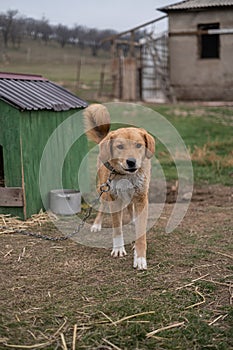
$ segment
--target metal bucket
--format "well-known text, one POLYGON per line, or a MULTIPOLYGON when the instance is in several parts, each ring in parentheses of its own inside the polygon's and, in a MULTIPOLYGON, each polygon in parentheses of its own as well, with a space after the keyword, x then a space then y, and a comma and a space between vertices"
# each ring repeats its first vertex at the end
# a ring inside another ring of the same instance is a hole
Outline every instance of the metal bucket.
POLYGON ((63 189, 59 190, 55 190, 51 190, 49 194, 50 204, 50 208, 53 213, 61 215, 73 215, 81 211, 81 194, 79 191, 67 189, 63 189))

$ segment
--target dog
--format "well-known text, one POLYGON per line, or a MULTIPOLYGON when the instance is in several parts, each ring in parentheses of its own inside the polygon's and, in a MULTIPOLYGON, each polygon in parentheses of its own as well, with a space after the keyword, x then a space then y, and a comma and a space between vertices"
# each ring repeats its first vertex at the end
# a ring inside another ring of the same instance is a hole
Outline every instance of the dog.
POLYGON ((134 260, 133 267, 139 270, 147 270, 146 249, 147 249, 146 234, 148 211, 148 195, 151 167, 151 159, 155 152, 155 140, 147 131, 141 128, 129 127, 110 131, 110 116, 106 107, 100 104, 93 104, 84 109, 84 118, 85 132, 88 138, 99 145, 99 153, 97 162, 98 174, 98 180, 97 189, 99 193, 102 185, 107 186, 106 192, 101 195, 101 204, 94 223, 91 228, 92 232, 101 231, 103 214, 107 205, 111 214, 113 233, 113 247, 111 255, 115 257, 121 257, 126 255, 122 227, 122 223, 123 209, 127 207, 131 217, 132 222, 134 222, 136 234, 134 250, 134 260))

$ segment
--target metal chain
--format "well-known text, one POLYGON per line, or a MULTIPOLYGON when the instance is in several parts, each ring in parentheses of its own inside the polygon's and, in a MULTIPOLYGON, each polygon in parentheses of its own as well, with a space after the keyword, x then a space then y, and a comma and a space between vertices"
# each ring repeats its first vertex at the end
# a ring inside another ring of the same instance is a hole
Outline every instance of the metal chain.
POLYGON ((87 220, 91 215, 94 206, 98 203, 100 199, 103 194, 110 191, 110 186, 112 179, 112 175, 116 175, 115 174, 112 170, 106 182, 100 185, 100 191, 98 196, 88 208, 87 208, 83 218, 77 229, 74 231, 65 236, 61 237, 52 237, 38 233, 30 231, 24 230, 15 230, 11 233, 17 233, 19 234, 33 237, 43 239, 43 240, 54 241, 58 242, 59 241, 64 241, 68 239, 73 237, 79 233, 84 226, 87 220))

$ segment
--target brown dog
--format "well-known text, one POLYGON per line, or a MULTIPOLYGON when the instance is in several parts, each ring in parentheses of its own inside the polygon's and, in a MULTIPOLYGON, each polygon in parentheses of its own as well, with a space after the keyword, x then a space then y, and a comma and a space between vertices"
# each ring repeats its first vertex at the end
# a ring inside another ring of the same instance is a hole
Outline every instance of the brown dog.
POLYGON ((111 213, 113 230, 113 248, 111 255, 115 257, 126 255, 122 229, 122 221, 123 209, 127 207, 135 224, 136 236, 134 255, 134 267, 144 271, 147 267, 146 256, 146 231, 148 212, 148 192, 150 177, 151 162, 150 160, 155 151, 155 143, 154 138, 143 129, 134 127, 122 128, 110 132, 110 117, 107 109, 104 105, 93 104, 84 110, 85 130, 89 139, 99 144, 99 155, 97 164, 98 168, 98 191, 100 191, 100 186, 106 182, 111 174, 110 190, 101 196, 101 204, 99 212, 91 229, 94 233, 101 230, 103 211, 107 205, 111 213))

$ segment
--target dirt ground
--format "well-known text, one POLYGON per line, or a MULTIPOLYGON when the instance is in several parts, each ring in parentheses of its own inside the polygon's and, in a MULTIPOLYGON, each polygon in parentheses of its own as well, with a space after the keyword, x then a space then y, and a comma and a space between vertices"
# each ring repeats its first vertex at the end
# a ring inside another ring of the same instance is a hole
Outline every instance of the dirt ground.
MULTIPOLYGON (((65 349, 63 333, 69 339, 74 324, 79 324, 77 340, 80 344, 80 348, 99 349, 113 349, 107 342, 101 348, 101 341, 97 339, 95 345, 85 345, 86 324, 90 324, 99 312, 106 309, 106 304, 128 296, 141 300, 147 297, 154 288, 161 288, 161 293, 176 293, 180 289, 190 288, 198 280, 204 281, 211 288, 212 284, 216 289, 211 290, 211 296, 195 289, 199 302, 205 304, 207 310, 211 310, 211 320, 222 328, 227 317, 227 312, 221 311, 226 307, 233 305, 233 255, 232 251, 233 217, 233 188, 216 185, 209 185, 196 188, 188 212, 179 227, 172 233, 166 235, 164 228, 173 207, 173 203, 167 203, 160 218, 148 234, 148 272, 138 272, 132 269, 132 245, 126 245, 128 255, 120 260, 112 258, 108 249, 86 247, 71 240, 63 242, 49 242, 39 239, 13 234, 4 234, 0 236, 1 243, 0 254, 0 311, 1 315, 0 338, 0 349, 11 348, 23 348, 11 344, 43 344, 30 348, 65 349), (142 276, 145 276, 145 284, 142 288, 142 276)), ((55 233, 47 225, 39 229, 41 233, 55 233)), ((229 328, 227 322, 224 327, 229 328)))

